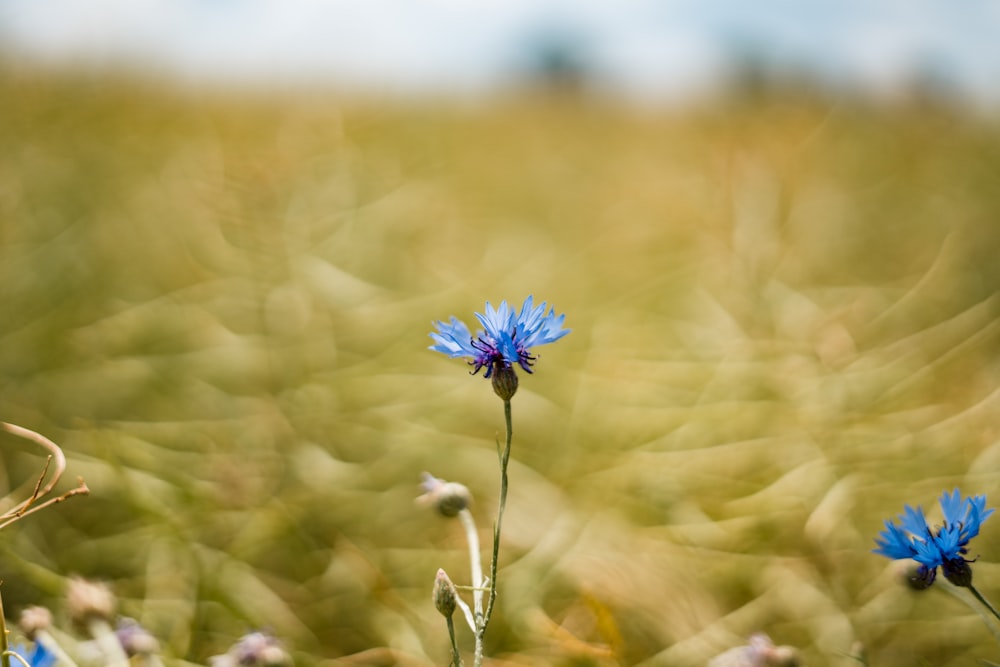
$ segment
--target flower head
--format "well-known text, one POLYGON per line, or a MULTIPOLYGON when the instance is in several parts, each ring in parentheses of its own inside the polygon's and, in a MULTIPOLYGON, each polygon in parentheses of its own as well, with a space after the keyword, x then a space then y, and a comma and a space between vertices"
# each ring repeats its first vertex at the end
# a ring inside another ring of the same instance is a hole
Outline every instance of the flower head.
POLYGON ((455 482, 447 482, 424 471, 421 476, 423 480, 421 486, 424 493, 417 498, 418 503, 433 506, 442 515, 446 517, 454 517, 471 504, 472 500, 470 491, 466 486, 455 482))
MULTIPOLYGON (((41 644, 36 642, 30 651, 23 646, 13 646, 11 650, 24 660, 31 667, 53 667, 56 663, 56 656, 41 644)), ((13 660, 10 664, 21 664, 18 660, 13 660)))
POLYGON ((158 640, 147 630, 138 623, 135 619, 124 617, 119 619, 115 630, 115 634, 127 656, 145 655, 146 656, 156 654, 160 649, 158 640))
POLYGON ((22 609, 19 621, 19 626, 22 632, 31 640, 35 641, 38 633, 41 631, 48 631, 52 626, 52 613, 46 608, 39 606, 30 606, 22 609))
POLYGON ((763 633, 757 633, 750 637, 748 645, 730 649, 709 661, 708 667, 798 667, 801 663, 797 650, 790 646, 775 646, 770 637, 763 633))
POLYGON ((947 579, 958 586, 969 586, 971 582, 971 569, 967 563, 973 562, 964 557, 968 552, 967 545, 971 539, 978 535, 981 525, 995 510, 985 508, 986 498, 984 494, 963 499, 957 487, 952 493, 945 491, 940 499, 945 524, 933 530, 928 524, 921 507, 914 508, 906 505, 898 523, 886 519, 885 528, 875 540, 878 547, 872 552, 894 559, 910 558, 920 564, 910 581, 918 588, 926 588, 933 583, 939 565, 947 579))
POLYGON ((438 321, 434 323, 438 331, 429 335, 436 342, 429 349, 440 352, 454 358, 463 357, 470 359, 473 375, 485 368, 484 378, 491 378, 495 371, 508 371, 516 364, 530 374, 536 358, 532 353, 532 348, 556 341, 571 331, 561 328, 566 315, 556 315, 553 307, 546 315, 546 301, 535 307, 532 296, 528 296, 519 311, 513 310, 505 300, 495 309, 488 301, 484 312, 475 314, 483 328, 473 336, 466 324, 452 316, 449 322, 438 321))
POLYGON ((91 620, 97 619, 109 622, 114 618, 117 601, 109 586, 103 583, 90 581, 79 577, 71 577, 68 583, 66 591, 66 608, 72 622, 86 628, 91 620))
POLYGON ((260 632, 252 632, 240 638, 229 650, 226 654, 209 658, 212 667, 289 667, 293 664, 291 657, 284 649, 279 641, 268 633, 260 632))

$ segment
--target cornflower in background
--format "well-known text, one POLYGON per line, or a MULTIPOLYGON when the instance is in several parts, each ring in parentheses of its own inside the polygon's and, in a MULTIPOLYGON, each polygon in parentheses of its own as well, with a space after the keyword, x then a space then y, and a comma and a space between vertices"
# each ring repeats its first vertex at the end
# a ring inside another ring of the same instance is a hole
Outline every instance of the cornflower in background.
POLYGON ((211 657, 209 661, 212 667, 292 667, 292 659, 277 639, 268 633, 262 632, 253 632, 243 636, 223 655, 211 657))
POLYGON ((145 628, 134 619, 126 617, 118 618, 115 630, 115 634, 132 664, 145 665, 149 667, 158 667, 162 664, 157 654, 160 650, 159 641, 145 628))
POLYGON ((798 667, 802 664, 797 651, 792 646, 775 646, 770 637, 763 633, 757 633, 751 636, 747 645, 730 649, 709 661, 708 667, 798 667))
POLYGON ((10 664, 16 666, 22 666, 26 663, 30 667, 53 667, 57 661, 57 656, 49 651, 41 643, 35 643, 33 648, 29 651, 24 646, 14 646, 12 650, 8 651, 6 657, 10 660, 10 664))
POLYGON ((972 570, 969 564, 975 561, 965 558, 968 543, 978 535, 983 522, 991 516, 995 510, 986 508, 986 495, 963 498, 957 488, 952 492, 945 491, 939 500, 944 518, 944 524, 936 528, 930 527, 920 506, 914 508, 906 504, 898 524, 890 520, 885 520, 885 528, 875 540, 878 547, 872 552, 893 559, 911 559, 920 564, 908 581, 915 589, 926 589, 934 583, 939 566, 947 580, 956 586, 967 588, 999 620, 1000 614, 978 591, 972 584, 972 570))
MULTIPOLYGON (((512 439, 511 399, 517 391, 519 381, 515 365, 530 374, 536 359, 532 348, 557 341, 571 331, 562 327, 566 315, 557 315, 552 307, 546 314, 547 302, 534 306, 533 296, 528 295, 519 311, 513 310, 505 300, 495 309, 488 301, 484 312, 475 314, 483 328, 473 336, 465 323, 452 316, 448 322, 434 321, 437 331, 429 334, 435 342, 429 349, 457 358, 469 358, 473 376, 485 368, 484 377, 491 379, 494 392, 503 400, 506 430, 505 445, 502 451, 497 443, 501 474, 499 503, 494 528, 493 545, 489 579, 484 579, 481 572, 477 533, 463 495, 456 506, 444 502, 447 483, 425 473, 424 487, 426 498, 437 503, 439 510, 447 516, 460 516, 466 529, 470 550, 474 614, 467 618, 475 636, 475 667, 482 666, 485 634, 494 608, 501 528, 508 487, 507 473, 512 439), (488 581, 489 594, 484 611, 482 595, 488 581)), ((452 644, 453 662, 461 664, 449 615, 449 628, 452 644)))
POLYGON ((434 507, 442 516, 450 518, 457 516, 471 505, 472 499, 468 488, 461 484, 454 482, 449 482, 435 477, 429 473, 425 472, 421 474, 423 480, 421 486, 424 493, 416 499, 418 503, 434 507))
POLYGON ((110 625, 114 621, 117 604, 117 598, 107 584, 88 580, 78 577, 73 577, 68 580, 65 598, 67 614, 74 625, 86 631, 94 640, 99 653, 107 667, 128 667, 129 662, 121 643, 110 625))
POLYGON ((51 610, 40 606, 30 606, 22 609, 18 624, 23 634, 36 645, 29 661, 34 667, 42 667, 59 663, 67 665, 74 665, 73 661, 68 657, 51 632, 53 621, 51 610))

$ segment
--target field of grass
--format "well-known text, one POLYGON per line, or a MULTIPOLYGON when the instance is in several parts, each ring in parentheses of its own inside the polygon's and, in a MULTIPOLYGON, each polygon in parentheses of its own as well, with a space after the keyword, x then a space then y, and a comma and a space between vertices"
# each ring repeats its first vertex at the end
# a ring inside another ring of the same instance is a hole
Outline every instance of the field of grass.
MULTIPOLYGON (((658 113, 528 95, 475 104, 361 102, 330 97, 232 98, 7 70, 0 77, 0 419, 38 430, 62 445, 69 460, 67 489, 80 474, 93 491, 5 528, 0 545, 0 576, 8 619, 28 603, 58 605, 68 575, 110 581, 125 613, 159 636, 167 664, 203 663, 249 629, 268 628, 284 641, 299 665, 448 665, 448 637, 429 597, 438 566, 468 584, 468 564, 460 527, 415 504, 422 470, 469 486, 486 547, 499 484, 494 438, 503 432, 502 402, 462 363, 427 350, 431 322, 533 294, 564 312, 571 335, 544 349, 513 401, 514 439, 496 615, 486 646, 494 665, 696 666, 759 631, 800 649, 807 666, 855 665, 860 645, 870 666, 970 664, 980 657, 1000 662, 1000 641, 946 581, 918 594, 900 584, 900 565, 870 553, 883 521, 918 503, 937 521, 943 489, 1000 497, 1000 125, 931 104, 886 108, 781 95, 658 113)), ((976 586, 1000 602, 1000 521, 994 518, 971 545, 976 586)), ((41 465, 40 454, 13 437, 1 436, 0 487, 30 491, 41 465)), ((471 651, 471 636, 459 628, 462 651, 471 651)))

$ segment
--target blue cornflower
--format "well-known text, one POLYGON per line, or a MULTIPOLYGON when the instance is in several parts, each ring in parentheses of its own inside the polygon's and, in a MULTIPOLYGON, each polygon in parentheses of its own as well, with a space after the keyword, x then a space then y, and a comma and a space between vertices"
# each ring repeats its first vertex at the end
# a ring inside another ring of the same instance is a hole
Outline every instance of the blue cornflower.
MULTIPOLYGON (((56 656, 46 648, 40 642, 36 642, 33 649, 29 651, 22 646, 15 646, 11 649, 25 660, 31 667, 53 667, 56 663, 56 656)), ((15 659, 11 661, 11 665, 20 665, 21 663, 15 659)))
POLYGON ((995 510, 985 508, 986 498, 984 494, 963 499, 957 487, 952 493, 945 491, 939 501, 944 515, 944 525, 934 530, 929 527, 921 507, 913 508, 908 505, 904 506, 904 514, 899 516, 899 525, 886 519, 885 528, 875 540, 878 547, 872 552, 894 559, 910 558, 920 563, 916 574, 911 581, 916 587, 925 588, 933 584, 939 565, 948 581, 960 586, 970 586, 972 574, 968 564, 974 561, 963 558, 968 552, 966 547, 970 540, 978 535, 981 525, 995 510))
POLYGON ((568 334, 570 330, 561 328, 566 315, 556 316, 554 308, 545 314, 547 302, 535 307, 532 296, 527 296, 519 312, 512 309, 505 300, 496 309, 487 301, 484 314, 475 314, 483 328, 474 336, 463 322, 452 316, 449 322, 433 322, 438 330, 429 334, 436 344, 429 348, 454 358, 463 357, 469 358, 475 374, 485 367, 484 378, 492 378, 494 371, 508 371, 516 364, 529 374, 536 358, 532 353, 533 347, 553 342, 568 334))

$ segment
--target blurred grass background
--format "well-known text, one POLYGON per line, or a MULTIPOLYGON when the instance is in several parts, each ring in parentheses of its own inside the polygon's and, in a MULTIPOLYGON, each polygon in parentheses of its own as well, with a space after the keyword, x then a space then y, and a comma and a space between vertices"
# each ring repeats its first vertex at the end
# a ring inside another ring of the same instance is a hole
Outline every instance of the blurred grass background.
MULTIPOLYGON (((0 571, 8 617, 27 604, 56 602, 70 573, 112 581, 123 608, 162 640, 169 664, 206 661, 248 630, 267 627, 288 643, 300 665, 445 665, 448 633, 429 601, 434 572, 443 566, 460 585, 469 581, 460 527, 414 505, 421 470, 468 485, 486 548, 499 478, 493 440, 503 427, 501 402, 461 363, 427 351, 431 321, 455 315, 468 322, 485 301, 545 299, 566 315, 572 335, 545 349, 513 402, 515 432, 498 606, 487 649, 498 665, 700 665, 758 630, 801 649, 808 665, 851 665, 859 641, 873 665, 963 665, 1000 656, 999 644, 970 609, 939 586, 918 596, 899 585, 898 567, 869 552, 883 520, 918 502, 937 518, 936 498, 954 486, 998 500, 1000 141, 996 123, 927 101, 881 108, 793 92, 743 96, 688 110, 628 110, 566 96, 526 94, 473 105, 199 95, 139 83, 4 70, 0 76, 0 279, 4 298, 0 352, 3 419, 38 430, 63 445, 70 461, 66 488, 81 474, 93 491, 4 530, 0 571)), ((29 489, 42 465, 39 452, 4 434, 0 454, 5 489, 29 489)), ((1000 526, 989 521, 973 545, 977 587, 1000 600, 1000 526)))

